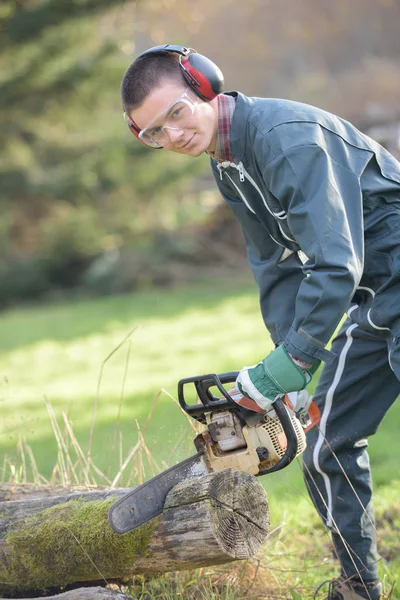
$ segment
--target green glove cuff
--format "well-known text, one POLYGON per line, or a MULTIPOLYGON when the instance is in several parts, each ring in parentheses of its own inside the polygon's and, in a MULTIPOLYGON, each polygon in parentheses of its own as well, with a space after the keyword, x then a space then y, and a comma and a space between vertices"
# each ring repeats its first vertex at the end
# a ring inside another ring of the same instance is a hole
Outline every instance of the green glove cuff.
POLYGON ((265 374, 273 381, 279 390, 283 393, 304 389, 311 379, 311 373, 307 372, 308 378, 301 368, 294 363, 283 345, 282 344, 262 361, 265 374))

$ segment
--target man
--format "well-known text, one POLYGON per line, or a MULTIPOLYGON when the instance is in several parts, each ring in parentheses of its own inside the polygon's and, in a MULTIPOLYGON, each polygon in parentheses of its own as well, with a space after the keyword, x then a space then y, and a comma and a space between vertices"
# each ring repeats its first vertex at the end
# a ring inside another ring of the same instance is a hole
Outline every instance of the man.
POLYGON ((248 259, 258 286, 263 318, 277 348, 256 366, 242 368, 237 383, 245 394, 266 411, 279 395, 304 389, 322 360, 325 364, 314 396, 322 414, 320 426, 309 431, 304 462, 304 475, 309 492, 321 517, 331 531, 335 551, 341 563, 341 576, 331 584, 328 598, 339 600, 377 600, 381 595, 373 511, 371 481, 366 438, 375 432, 382 418, 400 392, 400 165, 388 152, 349 123, 332 114, 304 104, 276 99, 249 98, 237 92, 222 93, 223 75, 211 61, 189 49, 164 45, 145 52, 130 65, 123 79, 121 91, 126 120, 135 136, 150 146, 196 157, 207 151, 220 192, 241 223, 248 250, 248 259), (325 347, 346 312, 347 318, 329 351, 325 347))

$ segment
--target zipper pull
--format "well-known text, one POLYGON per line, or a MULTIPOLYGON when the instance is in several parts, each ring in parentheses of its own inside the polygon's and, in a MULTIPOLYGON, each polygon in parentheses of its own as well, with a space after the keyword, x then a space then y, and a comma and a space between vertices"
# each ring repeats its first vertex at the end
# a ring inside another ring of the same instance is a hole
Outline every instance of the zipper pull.
POLYGON ((239 172, 239 178, 241 182, 243 182, 245 181, 244 168, 243 164, 241 161, 237 166, 237 168, 239 172))
POLYGON ((221 182, 223 178, 222 172, 222 168, 223 168, 221 164, 219 163, 217 163, 217 168, 219 172, 221 182))

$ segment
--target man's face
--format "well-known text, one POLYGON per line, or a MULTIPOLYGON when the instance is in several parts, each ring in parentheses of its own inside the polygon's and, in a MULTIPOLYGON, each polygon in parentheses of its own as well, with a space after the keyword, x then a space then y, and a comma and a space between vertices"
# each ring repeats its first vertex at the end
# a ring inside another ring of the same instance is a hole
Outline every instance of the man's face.
POLYGON ((178 82, 164 82, 148 95, 141 106, 128 112, 130 116, 142 131, 147 130, 151 136, 157 134, 161 128, 164 135, 162 147, 173 152, 194 156, 198 156, 204 152, 214 150, 218 131, 218 103, 216 98, 210 102, 204 102, 197 97, 194 92, 178 82), (183 105, 190 113, 181 126, 178 116, 183 105), (184 105, 174 103, 183 98, 184 105), (177 114, 177 122, 173 121, 177 114), (174 111, 176 105, 179 110, 174 111))

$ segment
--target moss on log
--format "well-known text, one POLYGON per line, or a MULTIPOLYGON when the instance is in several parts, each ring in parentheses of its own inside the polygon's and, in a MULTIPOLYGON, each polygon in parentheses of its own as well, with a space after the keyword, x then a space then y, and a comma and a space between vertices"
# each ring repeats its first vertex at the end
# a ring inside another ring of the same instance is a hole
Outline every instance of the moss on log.
POLYGON ((103 501, 94 501, 74 500, 51 507, 25 519, 6 535, 8 555, 0 566, 0 581, 13 583, 30 581, 30 586, 36 589, 45 589, 67 584, 77 581, 87 581, 114 578, 116 573, 124 573, 130 569, 138 555, 145 557, 150 538, 157 524, 157 519, 124 536, 120 536, 114 533, 108 523, 107 516, 108 509, 116 498, 103 501))

